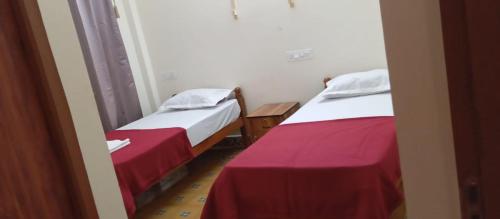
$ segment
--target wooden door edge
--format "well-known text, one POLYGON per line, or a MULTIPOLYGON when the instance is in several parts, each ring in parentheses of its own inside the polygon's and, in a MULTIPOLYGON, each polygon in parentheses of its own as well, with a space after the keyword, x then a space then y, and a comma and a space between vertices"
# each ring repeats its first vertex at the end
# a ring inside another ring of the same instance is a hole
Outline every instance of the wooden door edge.
POLYGON ((458 178, 460 189, 461 212, 463 218, 470 218, 471 210, 469 207, 467 190, 469 189, 470 179, 480 179, 480 156, 473 146, 479 142, 478 131, 473 130, 479 130, 478 118, 476 117, 477 111, 474 106, 475 102, 473 87, 474 78, 473 78, 470 64, 467 21, 464 1, 448 0, 440 0, 444 50, 447 73, 447 77, 453 133, 458 178))
POLYGON ((66 174, 70 177, 69 182, 71 188, 68 192, 78 191, 77 194, 70 194, 76 198, 74 204, 75 212, 80 212, 80 218, 89 219, 99 218, 87 173, 77 137, 70 110, 59 75, 57 68, 50 46, 39 8, 36 0, 15 0, 17 18, 23 23, 18 24, 22 30, 23 42, 26 46, 26 50, 35 56, 35 63, 31 63, 41 71, 34 71, 33 77, 36 77, 40 85, 37 89, 44 104, 44 111, 52 138, 56 141, 54 145, 59 145, 62 147, 53 149, 58 152, 61 160, 65 165, 66 174))

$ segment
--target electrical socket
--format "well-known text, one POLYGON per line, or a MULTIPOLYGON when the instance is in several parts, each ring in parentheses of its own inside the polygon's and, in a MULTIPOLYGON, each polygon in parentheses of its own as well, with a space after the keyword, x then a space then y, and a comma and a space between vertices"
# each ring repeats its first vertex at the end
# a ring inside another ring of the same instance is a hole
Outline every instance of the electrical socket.
POLYGON ((300 61, 309 60, 313 58, 313 49, 311 48, 305 48, 307 49, 291 50, 286 52, 288 61, 291 62, 296 62, 300 61))

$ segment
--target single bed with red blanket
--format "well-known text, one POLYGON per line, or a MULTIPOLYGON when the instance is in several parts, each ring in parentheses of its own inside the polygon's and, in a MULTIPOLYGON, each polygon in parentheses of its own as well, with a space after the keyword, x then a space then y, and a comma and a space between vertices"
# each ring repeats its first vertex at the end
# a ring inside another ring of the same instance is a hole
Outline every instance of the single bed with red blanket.
POLYGON ((282 125, 275 128, 228 164, 221 173, 212 188, 202 215, 202 219, 387 219, 394 210, 402 203, 403 199, 399 184, 401 178, 395 128, 390 93, 386 93, 361 97, 325 100, 318 95, 282 125))
POLYGON ((115 151, 111 155, 128 216, 132 219, 136 210, 136 198, 174 171, 205 151, 209 149, 228 135, 243 127, 243 118, 246 114, 244 99, 240 88, 235 88, 234 93, 234 99, 230 98, 221 102, 216 107, 187 110, 161 110, 129 124, 117 130, 111 131, 106 134, 107 140, 130 140, 130 145, 115 151))

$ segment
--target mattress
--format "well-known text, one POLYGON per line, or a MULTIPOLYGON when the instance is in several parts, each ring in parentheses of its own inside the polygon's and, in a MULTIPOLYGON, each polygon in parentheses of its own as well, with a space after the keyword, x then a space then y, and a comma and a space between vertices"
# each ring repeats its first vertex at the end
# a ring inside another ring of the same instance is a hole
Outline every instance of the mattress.
POLYGON ((188 138, 193 147, 197 145, 215 133, 236 120, 240 116, 241 109, 236 99, 232 99, 224 102, 213 108, 198 109, 192 110, 182 110, 157 112, 129 124, 118 129, 119 130, 140 130, 151 129, 174 128, 182 128, 186 129, 188 138))
POLYGON ((226 165, 214 184, 203 210, 202 219, 229 219, 282 218, 306 218, 325 219, 338 218, 361 219, 386 219, 402 203, 403 195, 399 188, 400 176, 399 160, 391 97, 390 93, 339 99, 324 99, 321 92, 281 125, 272 129, 268 133, 226 165))
POLYGON ((227 164, 216 180, 207 199, 201 219, 267 219, 271 218, 358 219, 388 219, 390 214, 402 203, 403 195, 399 185, 401 175, 394 122, 394 117, 370 117, 287 124, 281 125, 272 129, 255 143, 227 164))
POLYGON ((394 116, 391 93, 386 93, 371 95, 356 97, 333 99, 326 99, 322 97, 325 90, 311 100, 292 116, 283 122, 283 124, 297 123, 319 121, 323 121, 343 119, 358 118, 382 116, 394 116))

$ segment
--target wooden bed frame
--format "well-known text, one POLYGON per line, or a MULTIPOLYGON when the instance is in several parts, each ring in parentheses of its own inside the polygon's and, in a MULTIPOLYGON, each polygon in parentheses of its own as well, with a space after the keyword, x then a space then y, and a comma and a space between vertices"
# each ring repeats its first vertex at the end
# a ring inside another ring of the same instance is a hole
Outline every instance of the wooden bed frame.
POLYGON ((331 80, 333 79, 330 77, 325 77, 323 81, 324 87, 327 88, 327 83, 331 80))
MULTIPOLYGON (((193 147, 193 151, 195 158, 212 148, 218 143, 220 142, 229 135, 239 130, 240 130, 242 137, 242 142, 245 147, 248 146, 248 139, 246 125, 246 120, 247 112, 245 100, 240 87, 234 89, 235 98, 236 98, 241 109, 240 115, 238 119, 223 128, 197 145, 193 147)), ((162 180, 171 175, 185 166, 193 160, 191 159, 181 164, 177 167, 171 170, 166 174, 162 178, 162 180)), ((144 202, 138 203, 138 196, 134 197, 137 207, 140 208, 149 203, 151 200, 144 202)), ((156 194, 153 196, 157 196, 160 194, 156 194)), ((153 185, 150 189, 154 187, 153 185)), ((162 181, 160 180, 158 183, 162 181)))
POLYGON ((245 119, 247 115, 246 104, 240 86, 234 89, 235 96, 241 109, 240 115, 238 119, 217 132, 199 144, 193 147, 193 151, 196 157, 197 157, 206 151, 210 149, 229 135, 233 133, 239 129, 241 132, 243 145, 247 147, 247 134, 245 122, 245 119))

